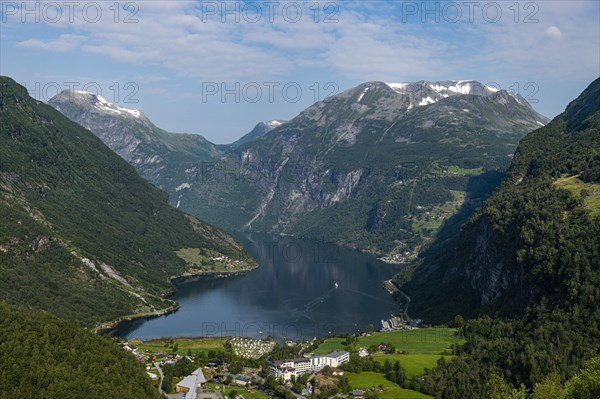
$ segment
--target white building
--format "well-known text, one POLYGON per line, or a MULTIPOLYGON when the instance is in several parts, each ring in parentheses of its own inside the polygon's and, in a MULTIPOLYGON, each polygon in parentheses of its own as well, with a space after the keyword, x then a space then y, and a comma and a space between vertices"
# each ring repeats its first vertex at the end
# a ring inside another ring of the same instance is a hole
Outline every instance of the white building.
POLYGON ((272 373, 277 378, 281 378, 285 381, 289 381, 293 375, 295 377, 310 372, 318 371, 322 369, 326 366, 334 367, 334 368, 338 367, 344 363, 349 361, 351 355, 346 351, 336 351, 326 355, 317 356, 309 358, 301 358, 289 360, 277 361, 272 364, 272 373))
POLYGON ((184 393, 183 399, 196 399, 198 390, 206 385, 207 381, 200 367, 190 375, 186 377, 177 384, 176 385, 176 393, 184 393))

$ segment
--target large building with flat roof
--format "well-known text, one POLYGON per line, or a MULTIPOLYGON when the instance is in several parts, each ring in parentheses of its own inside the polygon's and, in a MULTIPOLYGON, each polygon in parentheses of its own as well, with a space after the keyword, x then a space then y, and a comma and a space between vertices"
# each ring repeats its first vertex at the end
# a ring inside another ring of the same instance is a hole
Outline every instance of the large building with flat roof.
POLYGON ((327 366, 333 367, 337 367, 350 360, 350 354, 346 351, 336 351, 329 354, 316 356, 308 358, 300 358, 288 360, 274 361, 271 366, 273 375, 277 378, 281 378, 285 381, 289 381, 292 376, 296 377, 303 374, 320 370, 327 366))

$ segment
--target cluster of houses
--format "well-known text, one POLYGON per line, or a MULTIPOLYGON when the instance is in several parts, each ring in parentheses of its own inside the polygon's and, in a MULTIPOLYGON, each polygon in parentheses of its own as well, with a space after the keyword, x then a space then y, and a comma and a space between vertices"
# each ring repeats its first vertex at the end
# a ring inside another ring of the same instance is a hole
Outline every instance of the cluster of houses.
POLYGON ((247 262, 239 260, 233 259, 232 259, 225 255, 221 256, 219 256, 211 257, 209 260, 222 263, 225 267, 243 267, 247 266, 247 262))
POLYGON ((235 337, 228 342, 236 356, 244 358, 257 359, 266 354, 271 352, 275 347, 276 343, 272 340, 257 340, 249 338, 235 337))
POLYGON ((350 354, 346 351, 335 351, 330 354, 286 360, 275 361, 271 365, 271 371, 275 378, 280 379, 286 382, 290 381, 292 377, 296 378, 301 375, 306 373, 318 371, 327 366, 335 368, 350 360, 350 354))
POLYGON ((382 326, 381 331, 384 332, 396 330, 407 330, 418 329, 422 323, 422 319, 412 319, 407 322, 401 317, 397 316, 394 316, 388 320, 381 320, 382 326))

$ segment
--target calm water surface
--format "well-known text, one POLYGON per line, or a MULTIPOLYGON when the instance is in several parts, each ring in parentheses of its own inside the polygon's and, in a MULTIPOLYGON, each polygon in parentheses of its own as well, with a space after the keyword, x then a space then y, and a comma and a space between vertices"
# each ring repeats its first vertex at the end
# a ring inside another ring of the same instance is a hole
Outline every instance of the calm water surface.
POLYGON ((401 266, 385 264, 371 256, 337 246, 309 240, 260 234, 239 234, 235 236, 243 243, 247 250, 259 263, 259 267, 246 275, 225 279, 215 279, 178 285, 173 299, 181 304, 180 310, 173 314, 148 320, 136 320, 119 326, 116 334, 126 338, 138 338, 142 339, 183 336, 238 336, 261 337, 272 336, 291 339, 325 337, 331 332, 352 332, 365 329, 370 322, 380 329, 380 320, 389 318, 390 314, 398 312, 399 307, 382 287, 382 281, 389 278, 400 270, 401 266))

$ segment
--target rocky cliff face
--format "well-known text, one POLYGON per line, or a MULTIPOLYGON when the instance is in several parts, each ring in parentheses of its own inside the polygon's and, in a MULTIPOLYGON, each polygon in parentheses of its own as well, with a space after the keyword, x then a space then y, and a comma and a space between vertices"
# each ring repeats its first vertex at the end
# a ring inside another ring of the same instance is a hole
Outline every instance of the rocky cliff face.
POLYGON ((312 105, 292 120, 259 133, 255 139, 242 140, 234 145, 216 148, 204 143, 202 157, 167 157, 170 152, 147 144, 153 142, 153 133, 144 126, 143 115, 138 118, 108 112, 98 115, 98 109, 52 100, 52 104, 74 120, 85 124, 115 150, 135 165, 144 176, 170 193, 172 203, 193 214, 226 228, 277 232, 311 237, 353 246, 402 261, 412 258, 435 233, 442 223, 463 207, 471 208, 491 191, 508 165, 517 143, 527 132, 546 123, 547 119, 535 112, 524 99, 474 81, 421 82, 411 83, 368 82, 312 105), (120 120, 111 123, 103 118, 120 120))
POLYGON ((444 220, 454 214, 465 201, 477 202, 490 192, 478 192, 477 187, 493 181, 507 167, 518 140, 527 132, 544 124, 548 120, 534 111, 525 101, 504 91, 493 91, 476 82, 417 83, 404 85, 370 82, 313 105, 292 120, 266 134, 261 140, 244 144, 221 158, 221 169, 235 171, 236 179, 207 187, 194 183, 186 202, 189 209, 216 223, 217 219, 228 227, 288 233, 335 241, 381 254, 392 254, 398 262, 412 257, 435 232, 444 220), (245 200, 228 202, 227 207, 243 209, 233 220, 221 212, 206 208, 198 209, 192 201, 198 199, 219 208, 215 198, 230 198, 235 190, 252 194, 253 202, 245 200), (472 87, 482 87, 478 92, 472 87))
POLYGON ((91 131, 116 153, 135 167, 142 176, 163 189, 173 189, 182 183, 177 183, 185 173, 186 165, 217 160, 220 154, 216 146, 199 135, 169 133, 157 127, 139 110, 123 108, 110 103, 100 96, 88 92, 72 91, 64 91, 49 100, 49 104, 69 118, 91 131))

